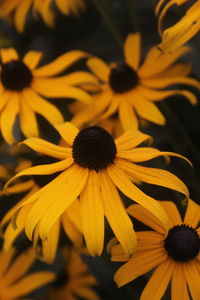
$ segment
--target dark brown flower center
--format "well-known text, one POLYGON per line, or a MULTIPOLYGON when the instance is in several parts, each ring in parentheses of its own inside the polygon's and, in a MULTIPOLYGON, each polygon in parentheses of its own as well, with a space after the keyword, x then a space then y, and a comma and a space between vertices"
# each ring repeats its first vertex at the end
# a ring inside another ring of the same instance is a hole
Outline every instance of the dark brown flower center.
POLYGON ((115 158, 117 151, 115 143, 111 135, 107 131, 100 127, 92 126, 81 130, 74 140, 73 145, 73 149, 72 153, 75 161, 79 166, 98 171, 105 168, 113 162, 115 158))
MULTIPOLYGON (((35 182, 38 186, 42 188, 43 187, 50 182, 56 178, 60 173, 61 172, 56 172, 56 173, 48 175, 32 175, 32 177, 35 182)), ((40 165, 50 164, 58 162, 58 159, 52 157, 46 156, 39 156, 35 158, 34 158, 33 162, 33 166, 40 165)))
POLYGON ((164 241, 164 246, 169 256, 175 260, 175 261, 186 262, 196 257, 198 254, 200 250, 200 239, 195 229, 184 224, 180 225, 175 226, 169 230, 167 237, 164 241))
POLYGON ((1 80, 3 85, 5 89, 15 91, 20 91, 29 86, 30 86, 31 82, 33 78, 32 74, 28 67, 20 60, 12 60, 4 64, 2 64, 1 69, 1 80))
POLYGON ((115 66, 117 67, 112 68, 112 69, 109 76, 109 83, 112 89, 115 93, 123 93, 128 91, 132 89, 137 86, 139 82, 139 78, 136 71, 127 64, 124 62, 120 62, 115 66))

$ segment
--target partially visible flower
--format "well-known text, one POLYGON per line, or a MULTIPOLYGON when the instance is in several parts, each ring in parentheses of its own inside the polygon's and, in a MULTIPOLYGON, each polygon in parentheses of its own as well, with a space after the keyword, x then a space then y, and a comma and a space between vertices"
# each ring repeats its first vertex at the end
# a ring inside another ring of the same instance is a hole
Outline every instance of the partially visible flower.
POLYGON ((39 136, 39 130, 35 113, 37 113, 43 116, 47 121, 53 125, 64 121, 63 117, 59 110, 53 105, 47 101, 44 97, 53 98, 72 98, 87 103, 91 103, 91 96, 87 93, 77 86, 83 83, 97 83, 96 79, 87 72, 74 72, 68 75, 57 77, 53 77, 63 71, 77 61, 89 55, 82 51, 70 51, 62 55, 50 63, 40 67, 37 67, 42 56, 42 52, 31 51, 26 54, 22 60, 13 47, 8 49, 1 49, 1 53, 0 92, 0 126, 2 135, 6 142, 10 144, 14 143, 15 139, 13 135, 13 128, 17 115, 19 115, 20 126, 23 133, 26 137, 39 136))
POLYGON ((80 254, 74 251, 69 251, 68 249, 64 249, 65 251, 64 253, 65 259, 64 263, 65 267, 64 272, 59 275, 56 281, 54 290, 50 290, 48 296, 48 300, 75 300, 81 298, 81 299, 94 300, 98 300, 99 298, 96 293, 92 290, 92 286, 97 285, 97 281, 94 276, 90 272, 88 267, 82 260, 80 254))
POLYGON ((193 105, 198 102, 194 94, 184 89, 176 89, 166 90, 169 86, 181 84, 188 85, 200 89, 200 84, 197 80, 187 77, 191 70, 191 66, 185 63, 179 64, 173 64, 177 59, 190 50, 187 46, 178 48, 172 53, 162 53, 156 46, 150 49, 142 65, 140 65, 141 47, 141 38, 139 33, 128 35, 124 45, 124 53, 125 59, 114 64, 108 65, 100 59, 96 57, 92 57, 88 59, 87 64, 89 68, 98 78, 101 82, 101 89, 99 93, 95 95, 95 101, 73 117, 72 123, 80 128, 86 124, 105 119, 117 113, 121 124, 124 131, 135 129, 139 127, 138 120, 141 118, 160 125, 164 125, 166 121, 165 118, 155 104, 155 102, 159 101, 171 96, 181 95, 187 98, 193 105))
MULTIPOLYGON (((26 221, 28 214, 31 209, 33 205, 31 203, 27 206, 21 208, 17 215, 17 221, 14 217, 20 206, 30 197, 35 193, 42 187, 55 177, 48 174, 47 176, 32 176, 32 179, 29 179, 22 182, 18 182, 8 187, 7 194, 17 194, 21 193, 26 192, 26 195, 15 205, 6 213, 0 223, 0 227, 4 239, 3 243, 3 247, 4 251, 8 251, 12 248, 15 241, 24 230, 26 221)), ((52 263, 56 255, 59 241, 61 227, 63 228, 67 236, 71 241, 74 247, 77 248, 81 247, 83 241, 81 231, 81 227, 79 207, 75 201, 73 204, 69 206, 59 219, 54 225, 49 232, 47 239, 41 242, 38 233, 38 227, 36 226, 34 234, 34 246, 37 257, 44 261, 48 263, 52 263)), ((39 156, 36 162, 42 164, 55 162, 55 160, 50 157, 44 156, 39 156)), ((24 169, 32 166, 31 161, 23 161, 18 167, 18 172, 24 169)))
POLYGON ((143 207, 137 205, 133 205, 128 208, 128 213, 152 229, 149 231, 141 231, 137 232, 138 246, 135 255, 129 258, 123 253, 122 247, 118 244, 114 245, 111 249, 112 257, 112 261, 127 261, 115 274, 114 279, 118 285, 120 287, 128 283, 153 269, 155 269, 140 297, 140 300, 152 299, 161 300, 171 280, 171 286, 172 300, 177 300, 190 299, 188 287, 193 300, 200 299, 200 229, 199 225, 200 219, 200 206, 189 199, 186 214, 183 221, 174 203, 169 201, 163 201, 159 203, 165 210, 168 216, 170 226, 168 230, 165 229, 159 220, 143 207))
POLYGON ((145 147, 138 148, 138 145, 150 139, 149 136, 137 131, 130 131, 121 136, 114 141, 111 135, 101 127, 93 126, 84 129, 80 131, 74 126, 69 122, 55 126, 65 142, 67 146, 59 146, 48 142, 38 138, 31 138, 24 141, 25 144, 35 151, 47 155, 60 159, 60 161, 52 164, 36 166, 20 172, 7 183, 7 186, 17 178, 23 176, 48 175, 53 174, 57 176, 20 204, 19 208, 27 209, 25 225, 25 231, 29 239, 34 239, 33 233, 36 227, 39 235, 43 241, 46 239, 51 229, 60 219, 62 215, 70 206, 75 204, 79 206, 81 216, 82 228, 88 250, 93 255, 101 255, 104 244, 104 216, 106 217, 115 235, 122 245, 126 253, 130 255, 135 251, 136 243, 135 233, 133 229, 133 225, 125 209, 119 193, 118 189, 125 195, 146 208, 158 217, 161 222, 167 227, 164 211, 156 200, 148 196, 139 189, 131 181, 137 180, 173 189, 188 196, 188 191, 183 182, 170 172, 155 168, 147 168, 137 164, 160 156, 165 156, 172 155, 181 157, 180 155, 169 152, 161 152, 155 148, 145 147))
POLYGON ((200 29, 200 0, 195 1, 195 3, 190 7, 182 18, 176 22, 176 24, 171 26, 166 29, 162 29, 163 18, 164 18, 169 8, 175 4, 178 6, 190 1, 188 0, 170 0, 165 5, 163 0, 160 0, 156 8, 156 13, 159 18, 159 30, 162 38, 162 42, 157 46, 163 51, 174 51, 178 47, 179 47, 191 39, 194 35, 198 33, 200 29))
POLYGON ((33 249, 29 249, 15 258, 15 249, 11 249, 6 253, 0 251, 0 266, 1 264, 0 273, 0 299, 5 300, 18 300, 22 297, 39 288, 55 280, 55 274, 51 272, 37 272, 27 275, 25 275, 35 261, 35 255, 33 249))
POLYGON ((84 0, 13 0, 0 0, 0 18, 11 19, 13 18, 13 22, 18 32, 23 32, 28 14, 31 10, 34 17, 37 17, 38 13, 46 24, 51 27, 54 25, 55 14, 52 7, 55 2, 57 7, 63 14, 68 15, 78 15, 80 11, 84 9, 85 5, 84 0))

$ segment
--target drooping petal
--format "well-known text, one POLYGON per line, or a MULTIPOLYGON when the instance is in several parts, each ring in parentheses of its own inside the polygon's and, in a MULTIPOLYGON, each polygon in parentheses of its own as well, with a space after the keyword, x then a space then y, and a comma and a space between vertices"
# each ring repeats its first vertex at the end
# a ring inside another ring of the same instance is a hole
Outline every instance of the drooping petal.
POLYGON ((109 78, 110 68, 104 61, 96 57, 92 57, 87 60, 87 65, 88 67, 97 77, 98 78, 104 82, 108 82, 109 78))
POLYGON ((31 89, 24 89, 23 94, 25 101, 26 101, 33 111, 43 116, 50 124, 55 125, 53 124, 63 123, 64 121, 64 119, 61 113, 57 108, 57 107, 52 104, 46 100, 45 100, 35 92, 31 89))
POLYGON ((164 235, 165 233, 165 229, 163 228, 163 224, 159 221, 160 220, 153 215, 153 214, 143 207, 139 205, 135 204, 128 207, 127 212, 132 216, 144 224, 156 231, 164 235))
POLYGON ((100 256, 103 250, 104 240, 104 211, 102 203, 102 199, 101 195, 99 177, 96 171, 90 169, 87 183, 83 191, 80 196, 80 207, 82 223, 83 232, 88 250, 92 256, 98 255, 100 256))
POLYGON ((54 79, 55 78, 35 78, 31 86, 33 90, 45 97, 54 98, 70 98, 75 99, 84 103, 88 104, 92 102, 91 97, 88 93, 81 89, 77 87, 68 86, 62 82, 60 82, 58 78, 54 79))
POLYGON ((129 175, 142 181, 148 183, 165 187, 172 189, 179 192, 183 194, 187 197, 189 197, 189 192, 185 184, 176 176, 170 172, 162 169, 153 168, 145 167, 131 163, 130 162, 123 159, 116 159, 116 165, 126 173, 129 175))
POLYGON ((77 71, 72 73, 71 73, 67 75, 58 77, 58 81, 63 82, 63 84, 70 85, 78 85, 89 84, 98 85, 98 81, 93 75, 88 72, 82 71, 77 71))
POLYGON ((1 56, 1 60, 3 64, 13 60, 17 60, 19 58, 17 53, 15 49, 13 48, 6 48, 8 49, 4 48, 6 49, 1 49, 0 54, 1 56))
POLYGON ((183 273, 186 281, 189 288, 190 293, 192 297, 192 299, 200 299, 200 287, 199 283, 200 281, 199 262, 196 261, 196 260, 192 260, 183 265, 183 273))
POLYGON ((74 224, 69 218, 65 211, 62 216, 61 219, 62 224, 65 232, 68 237, 69 237, 73 244, 75 248, 80 248, 83 242, 82 234, 81 233, 74 224))
MULTIPOLYGON (((119 116, 122 127, 125 132, 130 130, 134 130, 138 129, 138 121, 132 106, 128 99, 122 99, 122 100, 119 104, 119 116)), ((125 98, 126 98, 125 94, 124 97, 125 98)))
POLYGON ((22 2, 20 6, 19 4, 16 10, 15 9, 14 19, 14 23, 16 28, 19 33, 22 33, 24 29, 27 15, 29 10, 30 10, 31 6, 33 1, 31 0, 26 0, 22 5, 22 2))
POLYGON ((172 289, 172 300, 189 300, 190 298, 189 296, 186 282, 183 269, 183 264, 177 262, 172 276, 171 291, 172 289))
POLYGON ((200 82, 192 78, 186 77, 164 77, 160 76, 152 78, 146 79, 142 79, 142 84, 146 86, 147 87, 160 89, 161 88, 165 88, 171 85, 177 85, 181 84, 188 85, 195 88, 200 89, 200 82))
POLYGON ((129 34, 126 39, 124 47, 124 53, 125 59, 127 64, 131 66, 132 68, 137 70, 139 66, 140 61, 141 49, 141 37, 140 33, 136 33, 134 34, 129 34))
POLYGON ((62 55, 56 59, 54 61, 39 68, 34 71, 34 76, 41 77, 47 77, 55 75, 62 72, 63 71, 71 65, 77 61, 88 56, 88 54, 82 51, 78 50, 73 50, 75 51, 70 51, 62 55))
POLYGON ((53 225, 48 235, 48 239, 43 242, 42 243, 42 259, 46 262, 50 264, 51 263, 54 261, 56 254, 59 240, 60 234, 60 220, 53 225))
POLYGON ((149 135, 145 134, 135 130, 136 131, 129 131, 125 133, 115 140, 115 144, 116 144, 118 152, 119 151, 128 150, 132 148, 136 147, 140 144, 144 142, 152 139, 149 135))
POLYGON ((77 135, 79 131, 71 122, 64 122, 66 123, 56 125, 55 127, 56 129, 67 144, 72 145, 74 140, 77 135))
POLYGON ((15 141, 15 139, 13 135, 13 128, 16 118, 17 115, 19 111, 19 98, 17 93, 10 93, 10 97, 8 101, 1 114, 1 120, 0 118, 2 136, 8 144, 13 144, 15 141))
POLYGON ((34 70, 38 65, 42 57, 43 53, 39 51, 32 51, 34 50, 27 52, 24 57, 23 60, 23 62, 27 65, 29 69, 34 70))
MULTIPOLYGON (((153 250, 146 252, 136 253, 130 260, 130 261, 126 263, 122 266, 120 268, 115 274, 114 279, 119 287, 120 287, 132 281, 133 280, 149 271, 155 267, 163 263, 167 258, 167 256, 164 250, 165 249, 155 249, 157 250, 153 250)), ((145 300, 148 299, 155 299, 152 297, 150 298, 144 298, 145 300)))
POLYGON ((154 272, 143 291, 140 299, 143 300, 149 299, 160 300, 163 296, 166 290, 171 278, 175 268, 175 262, 169 259, 168 259, 159 266, 157 268, 154 272))
POLYGON ((14 247, 13 249, 12 247, 6 254, 5 256, 5 252, 1 251, 0 256, 0 262, 1 266, 0 271, 1 277, 3 277, 3 275, 7 269, 10 264, 11 261, 14 253, 15 251, 14 247))
POLYGON ((147 209, 159 219, 166 229, 168 228, 168 219, 163 209, 156 200, 148 196, 138 189, 127 177, 117 166, 111 165, 113 166, 109 166, 108 171, 109 175, 113 182, 120 191, 125 195, 147 209))
POLYGON ((196 228, 200 221, 200 206, 196 203, 190 199, 188 201, 188 205, 186 213, 184 219, 184 223, 189 225, 190 226, 194 228, 196 228))

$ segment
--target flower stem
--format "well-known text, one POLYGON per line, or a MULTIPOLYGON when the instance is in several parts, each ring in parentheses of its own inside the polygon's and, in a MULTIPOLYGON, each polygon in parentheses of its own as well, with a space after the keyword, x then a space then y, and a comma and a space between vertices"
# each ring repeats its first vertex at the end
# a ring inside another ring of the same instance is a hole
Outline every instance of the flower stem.
POLYGON ((99 13, 102 17, 109 30, 117 42, 120 47, 123 48, 123 40, 119 31, 115 23, 112 14, 108 11, 110 10, 106 9, 101 0, 90 0, 96 8, 99 13))

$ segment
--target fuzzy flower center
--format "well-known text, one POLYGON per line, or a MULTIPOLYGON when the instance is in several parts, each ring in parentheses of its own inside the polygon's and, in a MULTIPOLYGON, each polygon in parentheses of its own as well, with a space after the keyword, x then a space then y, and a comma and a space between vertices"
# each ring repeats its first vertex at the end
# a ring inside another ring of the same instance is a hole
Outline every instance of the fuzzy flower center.
POLYGON ((200 250, 200 239, 195 229, 185 224, 181 224, 183 225, 179 225, 175 226, 169 230, 167 238, 164 241, 164 246, 169 256, 175 260, 175 261, 186 262, 196 257, 198 254, 200 250))
POLYGON ((120 62, 115 66, 117 67, 112 68, 109 77, 109 83, 112 89, 115 93, 123 93, 128 91, 134 88, 138 85, 139 81, 139 78, 136 71, 127 64, 124 62, 120 62))
POLYGON ((115 143, 111 135, 107 131, 100 127, 92 126, 81 130, 74 140, 72 148, 74 148, 72 152, 74 160, 79 166, 98 171, 105 168, 113 162, 115 158, 117 151, 115 143))
POLYGON ((18 60, 12 60, 4 64, 2 64, 1 69, 1 80, 3 85, 5 89, 15 91, 20 91, 29 86, 30 86, 31 82, 33 78, 31 71, 29 69, 22 61, 18 60))
MULTIPOLYGON (((50 182, 56 178, 60 173, 61 172, 55 172, 57 173, 46 175, 32 175, 32 177, 34 181, 38 186, 42 188, 43 187, 50 182)), ((48 164, 50 164, 58 162, 58 159, 52 157, 46 156, 39 156, 33 159, 33 166, 43 165, 48 164)))

